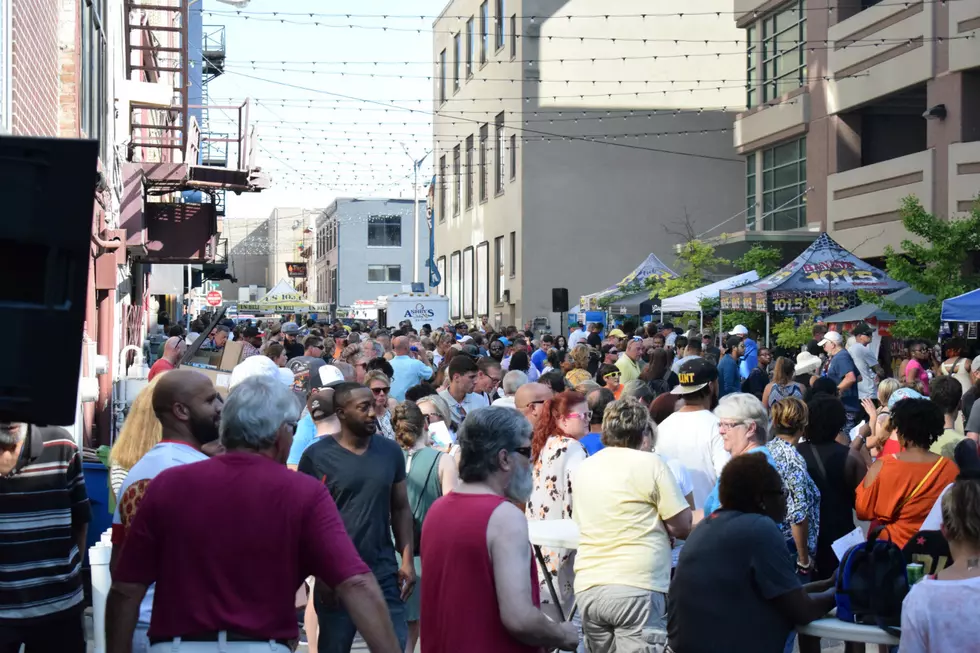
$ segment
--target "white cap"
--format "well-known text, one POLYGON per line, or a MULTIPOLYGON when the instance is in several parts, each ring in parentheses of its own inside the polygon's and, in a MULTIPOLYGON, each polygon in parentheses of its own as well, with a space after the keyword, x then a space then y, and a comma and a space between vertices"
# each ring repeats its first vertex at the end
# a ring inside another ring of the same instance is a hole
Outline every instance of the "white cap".
POLYGON ((733 335, 744 336, 748 335, 749 331, 744 325, 739 324, 732 329, 729 333, 729 335, 733 335))
MULTIPOLYGON (((280 368, 270 359, 263 355, 255 355, 249 357, 234 367, 231 374, 230 385, 232 389, 245 380, 257 376, 265 376, 276 379, 284 380, 285 377, 280 375, 280 368)), ((287 369, 290 375, 290 379, 289 384, 292 385, 292 372, 287 369)))
POLYGON ((826 343, 831 342, 836 344, 841 345, 843 341, 840 333, 835 331, 829 331, 824 335, 823 339, 818 342, 818 346, 824 346, 826 343))
POLYGON ((324 365, 319 369, 320 383, 320 387, 325 387, 338 382, 342 382, 346 379, 340 369, 332 365, 324 365))
POLYGON ((282 383, 288 387, 293 387, 295 380, 295 374, 288 368, 285 367, 281 368, 277 368, 278 375, 279 379, 282 383))

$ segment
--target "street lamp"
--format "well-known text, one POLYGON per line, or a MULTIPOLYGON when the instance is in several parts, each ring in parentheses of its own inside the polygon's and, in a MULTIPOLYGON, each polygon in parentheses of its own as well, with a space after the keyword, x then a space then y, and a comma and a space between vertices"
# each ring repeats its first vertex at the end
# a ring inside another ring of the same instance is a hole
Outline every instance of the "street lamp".
POLYGON ((413 167, 414 221, 413 227, 414 232, 413 267, 413 283, 420 283, 419 264, 420 249, 419 232, 419 198, 418 175, 421 166, 425 159, 431 152, 426 152, 420 159, 416 160, 404 142, 399 142, 408 157, 412 160, 413 167))

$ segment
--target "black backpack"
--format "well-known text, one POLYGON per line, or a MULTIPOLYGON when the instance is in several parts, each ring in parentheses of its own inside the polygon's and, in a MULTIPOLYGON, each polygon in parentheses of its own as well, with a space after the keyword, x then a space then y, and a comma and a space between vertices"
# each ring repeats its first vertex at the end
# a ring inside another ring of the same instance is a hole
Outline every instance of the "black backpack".
POLYGON ((877 540, 882 528, 875 528, 870 531, 866 542, 854 546, 846 552, 840 563, 836 585, 837 616, 841 621, 878 626, 893 635, 900 633, 902 603, 909 590, 905 557, 901 549, 890 540, 877 540))

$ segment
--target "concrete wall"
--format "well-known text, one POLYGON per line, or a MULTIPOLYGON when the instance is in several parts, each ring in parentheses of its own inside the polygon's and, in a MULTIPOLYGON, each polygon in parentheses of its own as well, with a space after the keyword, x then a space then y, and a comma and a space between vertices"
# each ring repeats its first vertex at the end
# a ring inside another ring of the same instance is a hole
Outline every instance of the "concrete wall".
MULTIPOLYGON (((301 262, 298 246, 303 243, 303 229, 311 225, 311 219, 315 214, 315 210, 293 207, 274 209, 269 218, 268 233, 268 257, 265 283, 267 288, 272 288, 279 280, 287 278, 286 262, 301 262)), ((295 285, 295 280, 291 282, 295 285)))
POLYGON ((238 296, 237 289, 251 285, 262 287, 271 288, 267 283, 269 258, 269 219, 224 218, 222 235, 228 240, 228 273, 238 279, 237 283, 222 281, 218 284, 226 297, 233 298, 238 296))

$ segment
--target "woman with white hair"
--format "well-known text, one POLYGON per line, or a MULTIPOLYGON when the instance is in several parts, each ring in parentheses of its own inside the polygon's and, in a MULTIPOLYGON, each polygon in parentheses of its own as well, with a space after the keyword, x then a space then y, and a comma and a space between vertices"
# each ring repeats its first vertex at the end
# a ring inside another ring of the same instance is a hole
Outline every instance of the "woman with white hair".
POLYGON ((512 408, 516 408, 514 396, 519 388, 529 382, 527 376, 524 372, 517 370, 513 370, 506 373, 503 378, 501 385, 505 396, 494 401, 492 405, 497 406, 503 406, 512 408))

